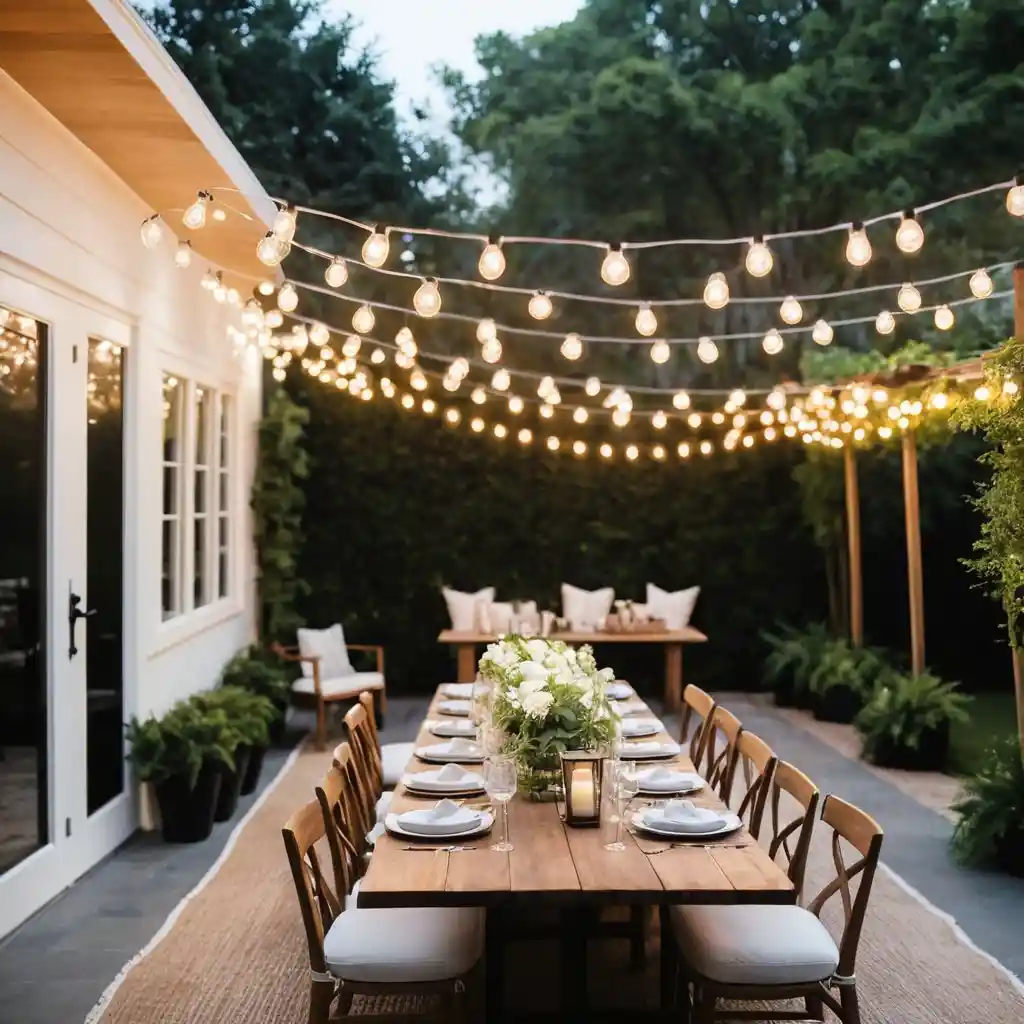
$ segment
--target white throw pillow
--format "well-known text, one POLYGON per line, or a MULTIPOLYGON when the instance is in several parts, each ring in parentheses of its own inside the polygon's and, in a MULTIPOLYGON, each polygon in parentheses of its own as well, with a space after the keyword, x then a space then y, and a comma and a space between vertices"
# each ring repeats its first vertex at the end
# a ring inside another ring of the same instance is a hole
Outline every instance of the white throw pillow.
POLYGON ((606 618, 610 612, 614 601, 614 588, 603 588, 596 591, 587 591, 566 583, 562 583, 562 616, 569 622, 571 627, 584 627, 595 628, 600 620, 606 618))
POLYGON ((700 590, 698 586, 674 592, 665 591, 653 584, 647 583, 647 599, 648 613, 651 618, 663 619, 670 630, 681 630, 689 624, 700 590))
POLYGON ((511 622, 515 613, 512 603, 492 601, 488 607, 490 629, 495 635, 509 633, 511 626, 511 622))
MULTIPOLYGON (((345 644, 343 629, 340 624, 336 624, 327 629, 321 630, 300 628, 297 632, 300 654, 304 657, 320 656, 319 671, 320 680, 327 680, 354 673, 345 644)), ((306 677, 313 676, 313 665, 307 662, 302 662, 302 674, 306 677)))
POLYGON ((460 592, 444 586, 442 591, 448 610, 451 621, 451 630, 459 632, 473 632, 476 628, 476 622, 475 605, 479 600, 489 604, 494 601, 495 591, 494 587, 485 588, 475 593, 460 592))

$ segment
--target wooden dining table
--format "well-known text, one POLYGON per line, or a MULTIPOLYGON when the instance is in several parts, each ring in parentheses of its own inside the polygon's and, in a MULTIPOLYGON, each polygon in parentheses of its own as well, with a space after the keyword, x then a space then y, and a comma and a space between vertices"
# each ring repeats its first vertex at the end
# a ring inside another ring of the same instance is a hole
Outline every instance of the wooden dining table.
MULTIPOLYGON (((387 833, 379 837, 359 890, 357 906, 371 908, 420 907, 487 907, 488 1021, 498 1019, 502 999, 499 970, 502 954, 501 922, 505 912, 561 908, 572 921, 573 912, 596 910, 606 906, 639 905, 662 908, 672 904, 792 904, 797 897, 786 873, 744 828, 719 840, 681 844, 635 831, 626 813, 625 851, 607 851, 602 829, 566 827, 555 802, 534 802, 518 794, 508 805, 509 837, 515 849, 504 853, 490 849, 500 828, 496 819, 494 834, 475 838, 419 842, 387 833), (443 848, 447 844, 460 847, 452 853, 443 848)), ((569 1015, 585 1013, 586 932, 564 947, 575 965, 563 966, 563 977, 569 974, 563 995, 569 1015)), ((446 719, 437 705, 443 696, 438 688, 416 740, 417 748, 444 741, 431 732, 430 723, 446 719)), ((428 806, 437 799, 413 796, 399 783, 390 806, 393 813, 428 806)), ((723 809, 724 803, 708 787, 688 798, 701 807, 723 809)), ((694 767, 684 749, 677 757, 656 762, 691 772, 694 767)), ((410 774, 438 767, 413 756, 406 769, 410 774)), ((675 738, 663 731, 653 739, 668 741, 675 738)), ((635 717, 655 717, 645 706, 635 717)), ((635 694, 628 703, 643 704, 635 694)), ((636 798, 636 806, 650 799, 636 798)))

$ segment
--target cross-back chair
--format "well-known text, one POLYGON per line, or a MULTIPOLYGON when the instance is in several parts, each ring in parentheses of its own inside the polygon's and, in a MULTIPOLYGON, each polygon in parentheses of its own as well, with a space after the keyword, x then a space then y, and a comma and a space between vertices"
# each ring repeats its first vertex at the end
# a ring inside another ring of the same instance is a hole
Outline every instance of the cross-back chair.
POLYGON ((715 705, 713 698, 702 689, 690 683, 683 691, 683 706, 679 741, 682 746, 688 745, 688 751, 691 761, 698 770, 704 754, 704 750, 707 740, 709 724, 715 705))
POLYGON ((744 728, 738 718, 731 712, 721 705, 716 704, 708 721, 707 732, 703 761, 703 774, 710 787, 716 792, 727 805, 730 801, 731 791, 738 752, 737 742, 744 728))
POLYGON ((315 849, 328 833, 319 803, 313 800, 295 813, 282 830, 306 934, 310 963, 311 989, 308 1024, 353 1019, 361 1023, 409 1018, 404 1012, 349 1016, 354 996, 430 996, 437 1002, 436 1012, 416 1016, 417 1020, 447 1022, 466 1020, 469 977, 480 960, 483 949, 483 912, 472 908, 415 908, 371 910, 357 908, 358 884, 351 895, 335 894, 326 878, 315 849))
POLYGON ((335 891, 340 894, 350 892, 365 870, 364 854, 366 845, 365 835, 368 830, 359 808, 359 799, 350 774, 352 766, 351 749, 347 743, 343 743, 334 750, 334 762, 315 792, 321 810, 334 874, 335 891))
POLYGON ((738 815, 746 823, 748 831, 756 840, 759 836, 765 807, 778 759, 769 745, 754 733, 745 730, 740 733, 737 743, 737 757, 733 783, 734 788, 738 780, 742 790, 736 809, 738 815))
POLYGON ((821 818, 830 829, 835 875, 805 907, 756 905, 707 908, 686 908, 687 915, 673 915, 674 934, 680 946, 693 989, 692 1024, 711 1024, 719 1020, 824 1020, 826 1006, 845 1024, 861 1024, 855 974, 856 956, 883 838, 882 830, 867 813, 831 794, 823 802, 821 818), (761 1009, 753 1010, 717 1009, 718 998, 733 1001, 772 1001, 803 998, 806 1011, 761 1009), (838 945, 820 919, 821 910, 837 893, 842 901, 843 921, 838 945), (844 851, 846 845, 854 850, 855 860, 848 865, 844 851))
POLYGON ((374 711, 374 694, 368 690, 359 695, 358 702, 365 710, 367 718, 364 728, 365 746, 373 765, 377 783, 382 790, 392 789, 397 786, 413 755, 415 747, 415 742, 402 742, 380 743, 374 711))

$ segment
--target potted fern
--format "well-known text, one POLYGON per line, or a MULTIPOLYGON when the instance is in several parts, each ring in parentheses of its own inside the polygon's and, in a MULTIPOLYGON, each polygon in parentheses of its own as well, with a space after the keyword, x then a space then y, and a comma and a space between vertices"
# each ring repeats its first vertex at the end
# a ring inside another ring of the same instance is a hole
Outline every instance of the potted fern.
POLYGON ((918 770, 940 770, 945 766, 948 750, 951 724, 968 721, 966 709, 969 698, 958 692, 955 685, 926 672, 919 675, 895 674, 879 685, 855 720, 855 725, 863 740, 863 757, 880 766, 918 770))
POLYGON ((984 768, 976 775, 965 780, 963 796, 952 808, 959 816, 952 839, 952 850, 957 859, 966 864, 979 865, 991 864, 1012 875, 1024 878, 1024 765, 1018 740, 1016 736, 1006 738, 988 753, 984 768))
POLYGON ((191 702, 180 702, 159 718, 152 716, 144 720, 133 717, 126 729, 130 748, 127 757, 136 770, 139 780, 153 785, 160 814, 163 838, 168 842, 183 843, 197 842, 208 838, 213 829, 214 815, 222 778, 221 766, 233 766, 230 740, 223 711, 209 714, 191 702))
POLYGON ((250 792, 255 788, 267 744, 280 742, 284 732, 285 718, 290 696, 290 685, 284 665, 256 643, 237 653, 224 667, 221 677, 221 685, 239 687, 269 700, 275 712, 269 724, 269 740, 262 750, 255 749, 250 762, 250 769, 243 783, 242 794, 250 792))
POLYGON ((851 723, 869 699, 877 682, 888 674, 888 668, 880 653, 870 648, 854 647, 841 638, 829 642, 809 676, 808 685, 813 698, 813 714, 819 720, 840 723, 851 723))
POLYGON ((825 624, 813 624, 802 631, 786 625, 780 626, 778 633, 762 632, 761 637, 769 646, 770 650, 764 666, 764 678, 774 693, 776 705, 780 707, 810 707, 809 678, 822 654, 833 638, 825 624))

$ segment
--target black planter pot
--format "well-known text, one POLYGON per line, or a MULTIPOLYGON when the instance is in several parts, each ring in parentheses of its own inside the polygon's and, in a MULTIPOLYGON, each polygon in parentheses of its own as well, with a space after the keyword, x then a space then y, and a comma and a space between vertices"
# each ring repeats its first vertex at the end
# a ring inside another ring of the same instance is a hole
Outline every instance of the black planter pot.
POLYGON ((240 795, 248 795, 254 792, 258 784, 267 750, 266 745, 259 745, 251 748, 247 767, 242 781, 240 795))
POLYGON ((897 745, 885 740, 876 745, 871 758, 872 762, 878 766, 921 771, 939 771, 945 767, 949 744, 949 727, 948 722, 920 734, 917 748, 901 745, 897 745))
POLYGON ((221 786, 216 804, 214 820, 220 822, 229 820, 234 814, 237 808, 242 783, 249 765, 250 753, 250 747, 243 745, 239 745, 234 752, 235 769, 232 770, 225 765, 221 765, 221 786))
POLYGON ((281 706, 279 716, 275 718, 268 728, 270 742, 272 746, 280 746, 284 739, 286 728, 286 708, 281 706))
POLYGON ((774 689, 774 702, 777 707, 788 708, 797 707, 796 693, 790 681, 778 683, 774 689))
POLYGON ((852 722, 863 706, 863 698, 859 690, 843 685, 836 685, 815 696, 813 712, 815 718, 822 721, 847 724, 852 722))
POLYGON ((221 785, 221 772, 219 766, 211 762, 206 762, 200 771, 194 787, 190 788, 186 775, 174 776, 156 784, 154 788, 160 812, 163 838, 168 843, 191 843, 203 841, 211 835, 214 822, 214 815, 221 785))
POLYGON ((1003 871, 1016 877, 1024 877, 1024 825, 1018 825, 1014 829, 1007 833, 996 842, 995 859, 996 865, 1003 871))

